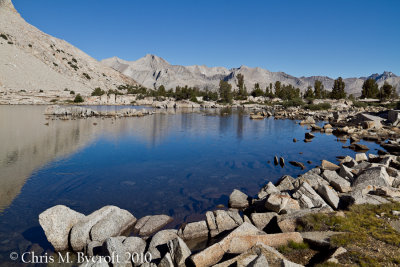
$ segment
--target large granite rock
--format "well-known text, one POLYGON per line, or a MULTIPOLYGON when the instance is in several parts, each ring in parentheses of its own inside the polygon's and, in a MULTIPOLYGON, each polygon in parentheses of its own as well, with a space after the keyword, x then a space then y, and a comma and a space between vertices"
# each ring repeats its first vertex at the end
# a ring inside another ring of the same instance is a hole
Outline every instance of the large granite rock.
POLYGON ((292 210, 296 210, 300 209, 299 202, 287 195, 279 194, 274 193, 274 194, 269 195, 267 199, 266 200, 265 205, 266 209, 274 212, 279 213, 282 211, 292 210))
POLYGON ((175 266, 182 267, 186 266, 185 262, 187 258, 191 255, 191 251, 190 250, 184 241, 180 238, 176 238, 172 240, 169 240, 167 244, 169 249, 169 252, 173 261, 175 265, 175 266))
POLYGON ((269 195, 273 193, 280 193, 280 191, 275 185, 270 182, 266 185, 259 191, 258 196, 259 199, 262 199, 269 195))
POLYGON ((74 251, 82 251, 85 247, 90 241, 90 231, 95 224, 101 220, 105 218, 115 211, 119 210, 119 208, 114 206, 106 206, 94 212, 82 219, 72 227, 70 235, 70 243, 74 251))
POLYGON ((294 198, 298 199, 299 203, 302 208, 319 208, 325 206, 327 206, 327 204, 317 193, 308 183, 305 182, 301 184, 301 185, 296 191, 293 195, 294 198))
POLYGON ((108 256, 114 256, 115 261, 111 264, 115 267, 124 267, 131 266, 131 260, 127 251, 125 247, 122 242, 124 238, 116 237, 108 237, 103 245, 103 246, 108 256))
POLYGON ((334 190, 329 186, 323 184, 322 186, 321 184, 317 191, 318 193, 332 208, 337 209, 339 204, 339 197, 336 191, 334 190))
POLYGON ((253 213, 250 215, 251 219, 251 220, 258 229, 263 230, 270 222, 274 217, 278 216, 279 215, 275 212, 269 212, 265 213, 253 213))
POLYGON ((284 175, 286 176, 281 177, 277 184, 276 188, 280 191, 289 191, 294 189, 293 183, 294 183, 296 179, 288 175, 284 175))
POLYGON ((261 235, 266 233, 257 229, 254 225, 244 222, 243 224, 235 229, 219 242, 213 245, 190 257, 191 260, 195 266, 211 266, 219 262, 223 257, 225 253, 229 251, 229 246, 230 248, 231 241, 234 237, 248 235, 261 235))
POLYGON ((387 187, 391 186, 391 181, 385 167, 373 167, 365 170, 361 172, 355 180, 353 184, 354 190, 364 190, 367 186, 371 185, 372 186, 380 186, 387 187))
POLYGON ((325 170, 323 174, 322 175, 325 180, 327 180, 332 187, 339 192, 344 193, 348 192, 352 190, 351 185, 351 184, 349 181, 342 177, 337 174, 336 171, 325 170))
MULTIPOLYGON (((142 239, 138 237, 130 236, 131 237, 127 237, 123 242, 123 246, 124 246, 126 251, 128 252, 133 256, 134 253, 136 253, 140 255, 145 252, 146 244, 146 242, 142 239)), ((133 257, 134 260, 138 262, 134 262, 136 266, 139 262, 140 264, 140 259, 133 257)))
POLYGON ((58 205, 53 207, 46 210, 39 215, 39 222, 44 231, 48 241, 51 243, 56 251, 62 251, 68 249, 68 236, 71 229, 74 225, 85 217, 84 215, 73 210, 65 206, 61 205, 58 205))
POLYGON ((308 183, 314 190, 317 190, 320 185, 323 184, 327 184, 328 186, 328 182, 323 179, 320 175, 320 169, 318 168, 316 168, 309 171, 298 177, 294 183, 295 188, 299 188, 304 182, 308 183))
POLYGON ((136 219, 131 213, 126 210, 118 209, 109 214, 107 217, 102 219, 95 224, 92 228, 90 232, 90 236, 92 241, 97 241, 102 242, 109 237, 118 236, 126 231, 136 223, 136 219))
POLYGON ((209 232, 206 221, 202 221, 189 223, 180 228, 178 232, 178 235, 185 240, 195 239, 198 238, 203 237, 207 237, 209 233, 209 232))
POLYGON ((158 259, 162 257, 162 253, 167 251, 168 249, 167 245, 168 241, 178 238, 177 231, 175 230, 164 230, 157 232, 152 238, 148 247, 148 252, 150 252, 152 256, 153 259, 158 259))
POLYGON ((340 167, 337 165, 326 160, 322 160, 321 166, 323 170, 338 170, 340 167))
POLYGON ((236 189, 231 193, 231 194, 229 198, 229 206, 230 208, 243 209, 247 208, 249 205, 249 203, 248 196, 242 192, 236 189))
POLYGON ((146 216, 142 218, 137 221, 134 227, 134 231, 138 233, 141 236, 149 236, 162 228, 172 221, 173 219, 172 217, 165 215, 154 215, 150 216, 146 216))
MULTIPOLYGON (((225 211, 226 210, 216 210, 215 212, 214 210, 214 215, 217 233, 218 234, 231 229, 235 228, 241 224, 237 217, 238 213, 225 211)), ((211 215, 210 218, 211 220, 211 215)))

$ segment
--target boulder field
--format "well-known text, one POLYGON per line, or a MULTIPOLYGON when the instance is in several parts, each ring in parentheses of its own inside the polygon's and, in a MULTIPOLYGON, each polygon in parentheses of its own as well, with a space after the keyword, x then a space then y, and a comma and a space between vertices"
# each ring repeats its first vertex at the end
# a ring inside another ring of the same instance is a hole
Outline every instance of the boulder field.
MULTIPOLYGON (((322 250, 326 249, 329 262, 338 263, 336 258, 347 251, 342 247, 336 247, 330 243, 330 239, 341 232, 325 231, 306 231, 299 226, 303 217, 312 214, 336 214, 340 215, 352 205, 365 204, 379 205, 391 202, 400 202, 400 163, 395 155, 366 155, 360 152, 355 159, 349 156, 342 158, 339 165, 324 161, 320 166, 310 170, 296 178, 285 175, 275 184, 268 182, 254 198, 236 189, 230 195, 227 209, 219 209, 206 212, 204 220, 182 224, 178 229, 166 229, 172 218, 166 215, 154 215, 146 216, 138 220, 129 212, 114 206, 106 206, 86 216, 65 206, 59 205, 48 209, 39 215, 39 220, 48 240, 56 251, 67 251, 82 252, 93 260, 89 263, 82 266, 106 266, 102 260, 105 256, 118 255, 119 262, 112 262, 113 266, 287 266, 302 266, 289 260, 277 250, 279 247, 294 243, 307 243, 322 250)), ((392 214, 400 214, 393 209, 392 214)))

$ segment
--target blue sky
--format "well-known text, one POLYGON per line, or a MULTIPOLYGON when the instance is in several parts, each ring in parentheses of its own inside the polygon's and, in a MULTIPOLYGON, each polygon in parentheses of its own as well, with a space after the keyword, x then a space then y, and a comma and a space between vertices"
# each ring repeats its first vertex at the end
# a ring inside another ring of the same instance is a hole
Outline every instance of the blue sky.
POLYGON ((15 6, 27 21, 47 33, 68 41, 98 60, 114 56, 129 60, 135 60, 147 54, 156 54, 173 64, 236 67, 243 65, 266 68, 271 71, 282 71, 295 76, 326 75, 334 78, 340 76, 345 77, 364 76, 389 70, 400 76, 400 1, 394 0, 371 1, 351 0, 264 1, 212 0, 193 1, 187 0, 140 1, 132 0, 13 0, 15 6))

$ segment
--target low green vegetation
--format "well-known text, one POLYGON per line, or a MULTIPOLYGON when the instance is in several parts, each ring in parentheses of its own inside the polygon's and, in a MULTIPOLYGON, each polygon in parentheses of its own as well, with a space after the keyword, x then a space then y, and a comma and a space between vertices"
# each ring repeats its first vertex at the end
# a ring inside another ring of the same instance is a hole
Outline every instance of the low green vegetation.
POLYGON ((304 106, 305 109, 314 110, 312 111, 321 110, 328 110, 332 108, 331 104, 327 103, 320 103, 318 104, 308 104, 304 106))
POLYGON ((68 61, 68 65, 76 71, 80 68, 79 67, 71 62, 72 61, 68 61))
POLYGON ((77 94, 74 99, 74 103, 80 103, 84 102, 84 101, 83 97, 79 94, 77 94))
POLYGON ((390 226, 390 220, 400 219, 396 216, 392 215, 391 211, 396 210, 400 210, 400 203, 387 203, 389 204, 375 205, 368 204, 351 206, 349 210, 344 212, 346 216, 337 216, 334 214, 310 214, 304 217, 300 220, 299 231, 324 231, 328 230, 342 232, 346 233, 340 234, 331 237, 331 244, 335 246, 342 246, 348 250, 343 260, 350 263, 356 263, 362 266, 386 266, 396 264, 400 264, 400 234, 390 226))
POLYGON ((291 240, 287 245, 285 245, 278 247, 278 251, 284 254, 288 254, 292 252, 294 251, 292 250, 302 250, 310 248, 308 247, 310 246, 306 243, 302 242, 303 243, 298 243, 291 240))
POLYGON ((367 103, 358 101, 354 101, 353 104, 354 107, 361 108, 365 108, 369 105, 367 103))
POLYGON ((124 94, 117 90, 113 90, 111 89, 107 91, 107 95, 115 94, 116 95, 122 95, 124 94))
POLYGON ((72 89, 70 92, 71 95, 75 95, 75 93, 72 89))
POLYGON ((4 39, 4 40, 8 40, 8 39, 7 35, 6 35, 2 33, 1 35, 0 33, 0 37, 4 39))
POLYGON ((99 87, 98 87, 96 88, 95 88, 91 94, 91 96, 100 96, 105 94, 105 91, 103 90, 99 87))
POLYGON ((287 100, 282 103, 282 106, 286 108, 291 107, 299 107, 304 105, 305 104, 301 98, 294 98, 296 99, 287 100))
MULTIPOLYGON (((342 77, 338 77, 335 81, 331 91, 325 89, 322 81, 315 80, 313 87, 310 85, 303 94, 299 88, 276 81, 275 83, 270 83, 263 89, 259 83, 255 83, 252 91, 248 94, 245 82, 245 78, 243 74, 236 74, 236 89, 232 89, 232 84, 225 80, 221 80, 217 91, 212 91, 207 88, 201 91, 198 87, 182 86, 167 89, 162 85, 155 89, 149 89, 139 85, 121 85, 116 88, 119 90, 113 90, 115 94, 123 94, 136 95, 137 99, 143 99, 147 97, 153 97, 159 101, 163 101, 168 98, 173 98, 178 101, 181 100, 189 100, 194 102, 205 101, 216 101, 222 104, 230 104, 234 100, 240 100, 249 102, 247 96, 269 98, 264 100, 265 104, 269 105, 273 104, 271 98, 281 98, 283 107, 303 107, 310 110, 327 110, 332 108, 329 103, 312 104, 313 99, 348 99, 353 101, 353 107, 365 107, 375 105, 391 108, 396 108, 397 105, 393 103, 364 103, 359 101, 351 94, 347 97, 345 90, 346 85, 342 77), (309 104, 304 103, 303 100, 306 100, 309 104)), ((397 98, 396 89, 386 82, 377 92, 377 86, 375 80, 369 79, 365 81, 362 94, 367 97, 376 96, 383 100, 397 98)), ((83 74, 88 80, 91 77, 85 73, 83 74)), ((77 67, 71 62, 67 63, 72 67, 77 67)), ((96 93, 93 95, 103 95, 105 92, 101 94, 96 93)))
POLYGON ((90 74, 85 73, 81 74, 87 79, 89 80, 92 78, 88 75, 90 74))

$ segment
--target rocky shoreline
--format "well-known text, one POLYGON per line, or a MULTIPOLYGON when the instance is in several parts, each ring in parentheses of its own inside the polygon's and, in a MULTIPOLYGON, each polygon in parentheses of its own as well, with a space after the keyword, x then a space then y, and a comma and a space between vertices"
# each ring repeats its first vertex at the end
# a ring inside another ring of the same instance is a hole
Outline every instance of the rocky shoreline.
MULTIPOLYGON (((315 263, 341 264, 342 258, 351 253, 344 247, 330 241, 344 232, 328 230, 318 231, 303 226, 306 216, 324 214, 333 217, 340 216, 346 218, 348 210, 360 205, 386 205, 390 203, 400 203, 400 152, 399 111, 388 110, 373 107, 368 110, 356 108, 345 110, 311 111, 298 108, 286 108, 252 105, 248 111, 250 119, 263 119, 272 116, 276 119, 288 119, 299 120, 299 124, 311 130, 305 134, 303 142, 312 142, 315 132, 336 135, 338 141, 344 142, 350 139, 350 145, 345 147, 360 152, 353 158, 349 156, 338 157, 340 164, 336 164, 323 160, 321 165, 295 178, 285 175, 275 184, 267 183, 254 198, 234 189, 229 198, 228 209, 222 208, 207 212, 201 221, 184 223, 177 229, 166 229, 173 218, 166 215, 151 215, 137 219, 129 212, 114 206, 106 206, 86 216, 63 206, 52 207, 40 214, 39 220, 48 240, 57 251, 72 251, 85 254, 90 260, 81 266, 110 266, 104 259, 110 256, 113 266, 292 266, 300 266, 315 263), (283 247, 297 246, 304 244, 311 247, 320 256, 299 260, 283 253, 283 247), (374 141, 387 150, 378 150, 378 155, 362 153, 370 149, 359 140, 374 141), (317 121, 328 121, 323 126, 317 121), (112 256, 120 258, 117 263, 112 256)), ((141 111, 133 109, 122 109, 117 112, 98 112, 87 107, 59 106, 49 106, 46 110, 46 115, 60 118, 115 117, 127 117, 151 115, 158 111, 146 109, 141 111)), ((391 210, 395 217, 393 227, 399 231, 400 218, 398 210, 391 210)), ((284 165, 286 159, 275 157, 274 164, 284 165)), ((293 165, 305 169, 303 162, 288 162, 293 165)))
MULTIPOLYGON (((57 251, 71 250, 77 252, 84 252, 92 261, 81 266, 104 266, 104 257, 114 255, 124 260, 118 263, 114 262, 112 266, 230 266, 234 263, 238 266, 284 266, 302 266, 297 263, 292 262, 276 249, 294 243, 306 243, 325 255, 321 262, 339 263, 338 256, 347 253, 347 249, 330 244, 330 238, 343 233, 334 231, 301 231, 302 219, 311 214, 329 214, 333 216, 347 216, 344 212, 354 205, 370 204, 377 205, 393 202, 400 202, 400 162, 395 155, 377 155, 360 153, 354 158, 347 156, 338 165, 324 160, 320 166, 310 170, 297 178, 285 175, 275 184, 267 183, 254 198, 234 189, 229 198, 228 209, 220 209, 206 212, 204 220, 182 224, 178 229, 163 229, 173 219, 166 215, 156 215, 146 216, 138 220, 129 212, 114 206, 106 206, 86 216, 63 206, 52 207, 40 214, 39 220, 48 240, 57 251), (134 262, 126 255, 147 255, 151 262, 134 262)), ((399 211, 392 210, 391 213, 399 215, 399 211)))

